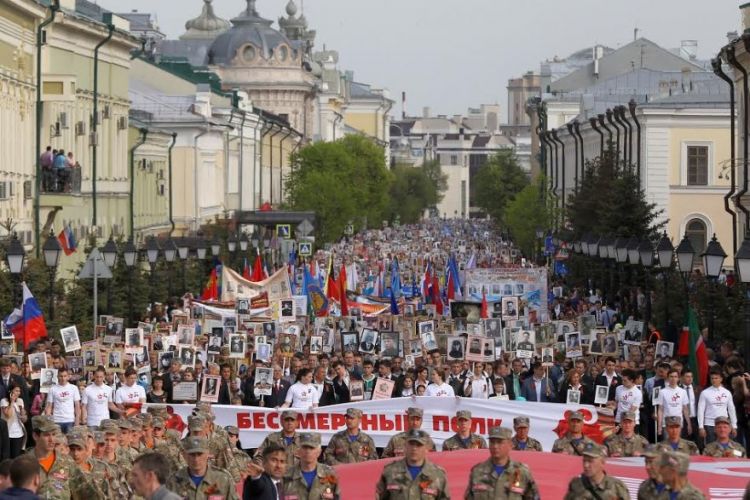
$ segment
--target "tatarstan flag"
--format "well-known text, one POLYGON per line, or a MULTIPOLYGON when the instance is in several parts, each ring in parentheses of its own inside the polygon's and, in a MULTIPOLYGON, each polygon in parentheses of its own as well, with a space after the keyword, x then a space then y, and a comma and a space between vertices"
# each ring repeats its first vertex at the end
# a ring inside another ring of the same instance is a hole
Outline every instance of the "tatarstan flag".
POLYGON ((708 376, 709 366, 707 353, 705 344, 698 325, 697 316, 695 310, 690 306, 687 315, 687 326, 683 327, 679 344, 678 355, 689 357, 689 365, 700 387, 706 387, 708 383, 708 376))

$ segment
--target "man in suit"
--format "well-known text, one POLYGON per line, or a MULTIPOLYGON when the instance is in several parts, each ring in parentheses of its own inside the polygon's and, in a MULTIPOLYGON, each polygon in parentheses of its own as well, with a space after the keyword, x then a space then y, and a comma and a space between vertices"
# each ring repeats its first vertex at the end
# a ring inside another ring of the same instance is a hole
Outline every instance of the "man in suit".
POLYGON ((11 361, 7 358, 0 358, 0 400, 8 397, 10 387, 17 386, 21 388, 21 398, 23 401, 26 408, 30 408, 31 400, 29 393, 29 388, 24 378, 19 375, 15 375, 11 373, 11 361))
POLYGON ((608 393, 608 401, 614 401, 616 389, 619 385, 622 385, 622 380, 621 376, 617 374, 615 370, 617 365, 617 363, 614 357, 607 357, 605 360, 605 371, 596 377, 594 382, 594 386, 606 386, 609 388, 608 393))
POLYGON ((252 462, 248 465, 249 475, 245 481, 243 488, 243 500, 279 500, 284 498, 283 483, 283 478, 286 472, 288 466, 287 461, 287 454, 283 447, 276 444, 271 444, 263 450, 263 459, 262 466, 252 462))
POLYGON ((401 395, 403 379, 402 377, 397 377, 393 375, 391 369, 392 365, 391 361, 387 359, 383 359, 378 362, 378 377, 381 378, 394 381, 394 385, 391 396, 394 397, 400 397, 401 395))
POLYGON ((284 380, 282 376, 283 374, 282 368, 278 365, 273 365, 273 372, 272 395, 264 397, 265 404, 262 406, 275 408, 281 406, 284 402, 288 391, 291 385, 288 381, 284 380))
POLYGON ((545 370, 541 363, 535 362, 532 366, 533 375, 526 378, 523 382, 521 392, 522 396, 528 401, 541 402, 556 402, 556 389, 550 379, 544 375, 545 370))

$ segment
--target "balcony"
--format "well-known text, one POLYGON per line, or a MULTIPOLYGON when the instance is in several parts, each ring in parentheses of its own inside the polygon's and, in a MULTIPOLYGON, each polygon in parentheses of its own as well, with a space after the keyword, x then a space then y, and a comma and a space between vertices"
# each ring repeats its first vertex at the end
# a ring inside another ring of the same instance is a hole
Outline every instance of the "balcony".
POLYGON ((81 194, 81 167, 72 167, 74 168, 56 169, 44 169, 42 179, 41 194, 53 194, 57 195, 76 194, 81 194))

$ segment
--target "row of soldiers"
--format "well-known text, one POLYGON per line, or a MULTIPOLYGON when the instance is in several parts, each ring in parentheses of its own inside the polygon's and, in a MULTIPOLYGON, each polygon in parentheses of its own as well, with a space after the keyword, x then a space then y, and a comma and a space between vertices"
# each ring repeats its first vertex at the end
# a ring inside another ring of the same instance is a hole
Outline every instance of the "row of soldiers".
POLYGON ((165 427, 169 417, 164 407, 149 407, 149 413, 139 413, 132 417, 115 420, 103 420, 97 429, 77 425, 64 436, 59 426, 47 416, 36 416, 31 420, 36 446, 27 452, 37 459, 41 468, 41 483, 37 494, 43 498, 66 500, 84 498, 88 500, 105 499, 129 499, 138 497, 130 486, 129 475, 138 457, 148 453, 160 453, 169 464, 170 480, 168 487, 183 498, 205 498, 219 491, 223 498, 237 498, 236 485, 245 480, 251 457, 238 448, 239 430, 235 427, 222 428, 213 424, 214 417, 208 404, 199 404, 188 419, 188 436, 182 440, 180 432, 165 427), (193 477, 203 477, 197 487, 193 477))

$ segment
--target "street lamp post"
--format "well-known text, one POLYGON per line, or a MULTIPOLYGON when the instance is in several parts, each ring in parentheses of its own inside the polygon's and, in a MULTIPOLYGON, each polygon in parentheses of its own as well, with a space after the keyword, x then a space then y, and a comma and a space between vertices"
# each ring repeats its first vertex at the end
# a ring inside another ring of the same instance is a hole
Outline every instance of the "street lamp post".
POLYGON ((132 281, 134 268, 137 256, 137 250, 133 243, 132 238, 125 243, 123 250, 123 256, 126 266, 128 269, 128 298, 129 296, 128 305, 128 325, 132 327, 133 323, 133 310, 132 306, 133 302, 132 297, 132 281))
POLYGON ((664 290, 665 323, 664 334, 670 335, 670 330, 671 321, 669 309, 669 300, 668 296, 669 280, 669 274, 672 265, 674 254, 674 248, 665 231, 657 245, 656 250, 658 257, 658 266, 662 271, 662 279, 664 290))
POLYGON ((237 248, 238 242, 236 235, 232 232, 229 236, 227 240, 227 248, 229 252, 230 256, 229 258, 230 266, 234 268, 236 257, 235 253, 237 248))
MULTIPOLYGON (((104 246, 101 250, 105 264, 114 272, 116 264, 118 249, 111 235, 110 237, 104 246)), ((107 314, 112 315, 112 291, 114 287, 114 278, 107 284, 107 314)))
POLYGON ((177 247, 173 239, 170 237, 167 241, 163 250, 164 256, 167 263, 168 269, 168 293, 170 298, 174 295, 173 286, 173 277, 172 275, 173 263, 177 254, 177 247))
POLYGON ((708 332, 709 340, 712 340, 715 332, 715 304, 716 282, 721 271, 726 254, 714 234, 712 239, 708 244, 705 251, 702 255, 705 273, 709 280, 711 288, 709 295, 710 297, 709 328, 708 332))
POLYGON ((178 256, 181 262, 182 272, 182 290, 181 294, 187 293, 186 272, 186 268, 189 252, 188 239, 183 237, 178 239, 177 246, 178 256))
POLYGON ((14 308, 18 303, 18 282, 24 266, 25 256, 25 251, 22 245, 18 239, 16 233, 13 233, 6 254, 7 263, 13 280, 13 290, 12 295, 14 308))
POLYGON ((651 293, 649 289, 650 274, 650 270, 653 265, 654 259, 654 250, 652 244, 648 239, 645 239, 640 242, 638 249, 641 264, 643 265, 645 271, 644 278, 645 309, 644 314, 644 318, 646 322, 646 326, 647 332, 649 328, 648 326, 651 320, 652 307, 651 300, 651 293))
POLYGON ((541 263, 542 247, 542 240, 544 236, 544 232, 542 228, 537 228, 535 232, 535 234, 537 242, 537 265, 540 261, 541 263))
POLYGON ((58 265, 60 256, 62 252, 62 248, 58 240, 51 231, 50 234, 42 247, 46 265, 49 273, 49 301, 48 308, 50 321, 54 321, 54 287, 56 270, 58 265))
POLYGON ((686 234, 678 245, 675 251, 677 258, 677 264, 680 272, 683 278, 684 289, 685 293, 685 303, 686 307, 685 311, 687 315, 689 307, 689 278, 692 271, 695 254, 695 251, 686 234))
POLYGON ((750 235, 746 234, 745 238, 735 257, 735 264, 737 268, 740 281, 745 285, 744 304, 744 344, 745 360, 750 359, 750 235))
POLYGON ((158 242, 154 236, 150 236, 147 240, 145 248, 147 257, 150 267, 150 302, 152 309, 155 302, 155 277, 156 265, 160 250, 158 242))

